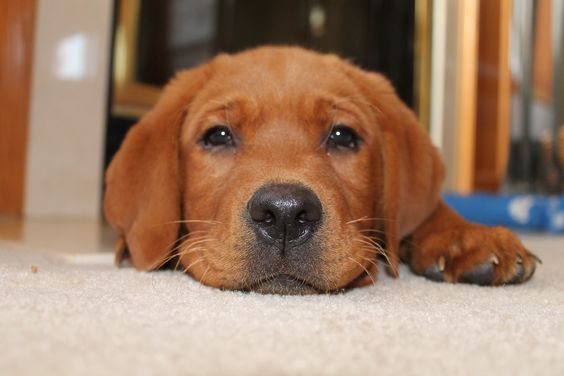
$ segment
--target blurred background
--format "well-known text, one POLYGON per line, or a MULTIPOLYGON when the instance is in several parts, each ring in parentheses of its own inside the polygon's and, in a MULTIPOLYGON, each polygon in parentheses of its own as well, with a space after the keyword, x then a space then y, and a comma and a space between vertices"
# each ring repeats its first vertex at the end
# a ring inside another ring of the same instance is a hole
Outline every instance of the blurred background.
POLYGON ((193 67, 221 52, 233 52, 265 44, 291 44, 339 54, 366 69, 383 72, 395 85, 400 96, 415 112, 444 157, 448 172, 444 198, 469 218, 489 224, 507 224, 519 229, 560 232, 564 230, 564 93, 564 0, 160 0, 5 0, 0 12, 0 238, 42 243, 50 237, 59 239, 62 230, 69 247, 75 249, 78 242, 88 251, 107 245, 112 235, 102 224, 103 172, 131 126, 155 103, 165 83, 177 70, 193 67))

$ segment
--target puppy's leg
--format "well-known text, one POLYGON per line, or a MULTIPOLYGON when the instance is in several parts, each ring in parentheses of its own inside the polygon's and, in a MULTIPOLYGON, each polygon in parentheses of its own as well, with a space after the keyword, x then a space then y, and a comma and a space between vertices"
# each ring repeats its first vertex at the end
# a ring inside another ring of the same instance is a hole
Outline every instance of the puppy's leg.
POLYGON ((427 220, 418 227, 411 235, 403 241, 400 254, 403 261, 409 265, 413 272, 435 281, 457 282, 484 285, 491 285, 512 284, 524 282, 531 278, 535 270, 536 264, 540 260, 523 246, 515 234, 503 227, 488 227, 471 223, 463 219, 447 206, 441 202, 427 220))

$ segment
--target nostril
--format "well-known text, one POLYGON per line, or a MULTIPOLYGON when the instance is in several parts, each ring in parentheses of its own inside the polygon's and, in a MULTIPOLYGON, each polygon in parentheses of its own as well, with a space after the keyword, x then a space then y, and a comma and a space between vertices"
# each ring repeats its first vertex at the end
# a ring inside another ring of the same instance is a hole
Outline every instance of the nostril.
POLYGON ((275 222, 275 218, 274 214, 270 211, 266 211, 264 215, 264 219, 262 221, 263 223, 268 224, 272 224, 275 222))
POLYGON ((263 224, 274 224, 276 217, 274 213, 260 204, 257 205, 251 205, 249 208, 249 212, 253 221, 263 224))
POLYGON ((322 210, 320 205, 316 205, 316 203, 314 203, 308 207, 304 210, 300 212, 296 218, 297 221, 302 224, 308 223, 312 224, 320 221, 322 214, 322 210))
POLYGON ((299 213, 296 219, 296 221, 300 224, 305 224, 311 221, 309 220, 308 219, 308 213, 305 211, 303 211, 299 213))

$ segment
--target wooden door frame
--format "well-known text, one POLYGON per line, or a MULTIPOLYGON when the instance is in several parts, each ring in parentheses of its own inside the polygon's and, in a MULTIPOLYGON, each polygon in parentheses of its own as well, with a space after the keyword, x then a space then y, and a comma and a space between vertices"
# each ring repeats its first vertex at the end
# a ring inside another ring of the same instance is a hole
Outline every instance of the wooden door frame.
POLYGON ((430 132, 433 142, 441 151, 447 170, 445 185, 446 191, 470 192, 472 188, 474 163, 476 88, 477 52, 478 48, 478 22, 479 0, 462 0, 458 1, 442 0, 433 0, 432 51, 430 121, 430 132))
POLYGON ((479 29, 478 67, 477 76, 476 133, 474 151, 474 175, 472 185, 472 190, 496 192, 500 189, 506 174, 509 152, 510 102, 511 92, 511 76, 509 64, 509 40, 511 16, 511 0, 496 0, 492 1, 482 0, 480 4, 479 29))
POLYGON ((0 141, 0 212, 18 216, 23 215, 24 207, 27 145, 31 91, 31 82, 33 58, 33 51, 36 11, 36 0, 5 1, 0 12, 0 141))

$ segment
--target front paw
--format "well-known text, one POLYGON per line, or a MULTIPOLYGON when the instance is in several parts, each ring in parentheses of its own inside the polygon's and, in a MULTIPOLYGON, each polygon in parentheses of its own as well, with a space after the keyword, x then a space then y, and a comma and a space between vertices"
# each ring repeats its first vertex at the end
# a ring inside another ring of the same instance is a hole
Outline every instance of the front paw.
POLYGON ((478 225, 468 224, 459 228, 431 233, 424 237, 414 237, 405 241, 402 248, 402 258, 404 262, 408 263, 413 272, 435 281, 466 283, 491 286, 496 285, 522 283, 531 278, 534 273, 537 264, 540 260, 523 246, 514 233, 502 227, 494 227, 490 228, 478 225))

